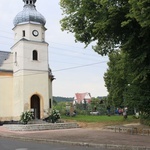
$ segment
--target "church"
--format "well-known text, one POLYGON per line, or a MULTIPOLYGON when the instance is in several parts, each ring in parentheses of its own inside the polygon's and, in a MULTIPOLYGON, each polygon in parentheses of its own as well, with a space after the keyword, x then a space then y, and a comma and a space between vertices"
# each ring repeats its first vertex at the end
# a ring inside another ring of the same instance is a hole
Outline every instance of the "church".
POLYGON ((17 14, 13 21, 14 25, 13 32, 14 30, 14 43, 11 48, 10 52, 0 51, 0 121, 19 121, 21 114, 25 111, 32 110, 36 119, 42 119, 46 116, 45 112, 52 108, 53 103, 52 96, 52 82, 54 79, 54 77, 49 66, 48 53, 48 48, 49 44, 45 40, 45 33, 47 29, 45 28, 46 21, 43 15, 42 15, 37 11, 35 6, 36 0, 23 0, 24 4, 23 11, 17 14))

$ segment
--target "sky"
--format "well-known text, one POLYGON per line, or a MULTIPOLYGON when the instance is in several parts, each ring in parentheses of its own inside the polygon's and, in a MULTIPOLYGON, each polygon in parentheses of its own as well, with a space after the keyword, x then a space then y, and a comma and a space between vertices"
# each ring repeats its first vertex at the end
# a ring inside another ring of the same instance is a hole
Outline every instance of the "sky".
MULTIPOLYGON (((54 76, 57 79, 53 81, 53 96, 74 97, 75 93, 83 93, 87 92, 91 94, 92 97, 103 96, 107 96, 107 91, 103 77, 105 72, 107 71, 107 66, 108 58, 104 55, 103 57, 95 52, 92 48, 92 44, 85 48, 85 44, 77 42, 76 44, 74 36, 72 33, 67 33, 67 31, 63 32, 61 29, 60 20, 64 17, 60 8, 59 1, 61 0, 37 0, 36 7, 37 11, 41 13, 46 19, 46 23, 45 27, 47 28, 46 35, 46 40, 49 44, 49 64, 54 76)), ((0 0, 0 51, 10 51, 11 46, 14 44, 14 35, 12 29, 14 27, 13 20, 18 13, 23 10, 24 5, 23 0, 0 0)))

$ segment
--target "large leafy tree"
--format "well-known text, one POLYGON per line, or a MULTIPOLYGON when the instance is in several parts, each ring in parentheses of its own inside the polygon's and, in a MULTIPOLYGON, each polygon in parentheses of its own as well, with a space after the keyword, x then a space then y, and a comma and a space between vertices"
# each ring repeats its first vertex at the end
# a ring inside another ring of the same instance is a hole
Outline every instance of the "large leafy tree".
POLYGON ((115 51, 110 54, 109 55, 109 59, 107 72, 104 75, 105 84, 109 93, 108 96, 109 101, 112 101, 110 102, 116 106, 114 107, 121 107, 125 105, 125 103, 124 103, 126 99, 125 94, 126 90, 127 80, 127 70, 126 66, 127 64, 126 59, 126 55, 121 51, 115 51))
POLYGON ((149 94, 150 94, 148 90, 149 89, 148 84, 143 82, 138 80, 135 80, 135 74, 132 70, 132 64, 128 54, 122 51, 115 51, 110 54, 109 55, 109 59, 107 72, 104 74, 104 78, 106 86, 108 90, 109 94, 108 96, 109 100, 112 100, 113 104, 117 107, 124 106, 128 106, 133 109, 134 108, 148 114, 150 105, 149 94))
MULTIPOLYGON (((127 82, 131 83, 130 90, 135 89, 130 93, 134 93, 131 101, 130 99, 130 103, 137 104, 141 111, 145 112, 150 115, 150 52, 150 1, 148 0, 61 0, 60 4, 64 14, 65 15, 61 22, 62 29, 74 33, 75 39, 77 41, 85 43, 86 46, 94 41, 97 43, 92 48, 97 52, 102 55, 106 55, 119 48, 125 53, 127 53, 128 59, 128 63, 130 63, 130 77, 127 82)), ((117 84, 114 88, 118 88, 117 84)), ((120 82, 119 78, 117 82, 120 82)))
POLYGON ((93 47, 97 52, 103 55, 106 54, 111 51, 117 46, 125 42, 125 40, 130 32, 132 28, 130 28, 127 26, 122 26, 123 22, 128 20, 126 16, 129 10, 129 4, 127 0, 89 0, 91 1, 83 0, 61 0, 61 6, 65 15, 66 15, 61 21, 62 29, 74 33, 77 42, 78 41, 83 42, 87 45, 91 43, 93 41, 97 41, 97 45, 93 47))

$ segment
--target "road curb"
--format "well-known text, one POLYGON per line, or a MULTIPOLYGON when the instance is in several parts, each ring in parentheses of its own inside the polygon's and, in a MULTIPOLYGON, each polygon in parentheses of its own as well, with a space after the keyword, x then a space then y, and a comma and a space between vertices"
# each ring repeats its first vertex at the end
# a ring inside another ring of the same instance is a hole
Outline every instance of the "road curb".
POLYGON ((118 150, 150 150, 150 147, 140 146, 133 146, 121 145, 105 144, 96 144, 92 143, 80 142, 64 141, 56 140, 43 139, 39 139, 26 137, 19 137, 11 135, 0 135, 0 137, 6 138, 19 139, 17 140, 28 141, 33 141, 43 143, 56 143, 67 144, 77 146, 91 147, 95 148, 93 147, 98 148, 103 148, 113 150, 111 149, 118 150))

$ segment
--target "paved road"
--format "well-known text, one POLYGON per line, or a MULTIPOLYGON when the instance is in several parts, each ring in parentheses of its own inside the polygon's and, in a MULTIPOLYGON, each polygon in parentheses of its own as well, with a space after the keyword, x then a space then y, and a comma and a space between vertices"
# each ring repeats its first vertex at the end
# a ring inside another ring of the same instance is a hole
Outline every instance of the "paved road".
MULTIPOLYGON (((2 126, 1 128, 0 126, 0 137, 7 138, 25 140, 36 141, 40 142, 39 141, 47 143, 47 144, 52 143, 61 143, 56 145, 56 149, 52 149, 51 146, 54 146, 54 144, 48 145, 47 148, 51 150, 62 150, 66 149, 67 150, 67 148, 73 150, 77 149, 82 150, 98 150, 94 148, 95 146, 99 147, 99 148, 99 150, 104 150, 100 148, 106 148, 110 149, 111 148, 118 150, 150 150, 150 136, 146 135, 146 136, 134 134, 132 135, 129 133, 116 133, 108 131, 103 130, 91 129, 84 129, 80 128, 76 129, 54 130, 38 131, 30 131, 26 132, 22 131, 11 131, 6 128, 2 126), (80 147, 74 148, 74 147, 69 145, 69 144, 79 146, 79 145, 86 146, 91 146, 90 148, 80 147), (62 147, 62 143, 64 144, 68 144, 68 146, 62 147)), ((3 142, 1 143, 2 140, 0 139, 0 150, 12 150, 16 150, 20 148, 27 148, 23 150, 39 150, 35 148, 31 149, 33 147, 26 147, 27 144, 18 145, 15 148, 13 144, 12 145, 12 149, 9 148, 9 141, 8 144, 5 144, 8 141, 4 141, 4 145, 3 142), (4 146, 6 146, 8 145, 8 149, 7 147, 5 148, 4 146), (1 145, 3 144, 3 147, 1 145)), ((45 145, 44 144, 45 148, 40 148, 40 150, 45 150, 47 150, 45 145)))
POLYGON ((0 138, 0 150, 105 150, 103 149, 99 149, 91 147, 83 147, 81 146, 82 147, 68 145, 60 144, 45 144, 34 142, 21 141, 17 140, 4 138, 0 138))

